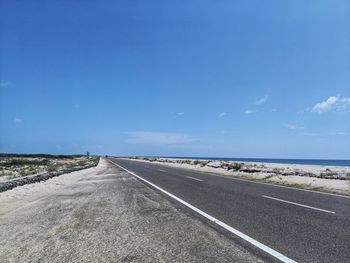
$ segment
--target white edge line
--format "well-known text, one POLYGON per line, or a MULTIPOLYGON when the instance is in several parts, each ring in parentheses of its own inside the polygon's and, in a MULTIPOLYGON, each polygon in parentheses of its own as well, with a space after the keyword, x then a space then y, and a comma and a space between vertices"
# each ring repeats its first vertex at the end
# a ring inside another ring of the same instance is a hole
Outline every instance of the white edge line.
MULTIPOLYGON (((254 181, 247 179, 233 178, 228 177, 228 178, 233 180, 237 180, 254 183, 258 184, 262 184, 271 186, 285 188, 293 190, 303 191, 308 192, 325 195, 328 195, 337 197, 341 197, 350 199, 350 196, 349 196, 338 194, 323 192, 307 189, 303 189, 290 186, 280 185, 272 183, 267 183, 254 181)), ((223 177, 220 175, 216 175, 214 176, 219 176, 223 177)))
POLYGON ((196 212, 202 216, 222 227, 232 233, 243 239, 253 245, 257 247, 267 253, 283 262, 288 263, 295 263, 297 262, 265 245, 243 233, 237 230, 221 221, 197 208, 183 200, 172 194, 152 183, 134 173, 119 165, 110 160, 108 160, 112 163, 127 172, 131 174, 140 180, 148 184, 167 195, 196 212))
POLYGON ((196 178, 188 176, 184 176, 187 178, 198 181, 202 182, 203 180, 196 178))
POLYGON ((334 214, 335 212, 327 210, 314 207, 310 206, 297 203, 281 199, 276 198, 274 197, 263 195, 262 196, 262 197, 278 201, 286 203, 291 204, 298 206, 307 208, 320 211, 328 213, 330 213, 334 214))
MULTIPOLYGON (((341 197, 350 199, 350 196, 339 194, 324 192, 314 190, 297 188, 292 186, 280 185, 272 183, 264 182, 259 182, 247 179, 240 178, 234 177, 230 177, 230 175, 226 175, 226 174, 221 175, 218 173, 214 172, 202 171, 190 168, 179 167, 175 167, 168 165, 170 168, 190 170, 199 173, 203 173, 207 175, 211 175, 220 177, 233 180, 237 180, 247 182, 258 184, 262 184, 271 186, 284 188, 301 191, 309 192, 319 194, 341 197)), ((126 158, 120 158, 126 160, 140 162, 148 162, 146 161, 138 160, 126 158)), ((165 165, 167 164, 161 163, 156 163, 161 165, 165 165)), ((114 158, 118 158, 120 157, 116 157, 114 158)))

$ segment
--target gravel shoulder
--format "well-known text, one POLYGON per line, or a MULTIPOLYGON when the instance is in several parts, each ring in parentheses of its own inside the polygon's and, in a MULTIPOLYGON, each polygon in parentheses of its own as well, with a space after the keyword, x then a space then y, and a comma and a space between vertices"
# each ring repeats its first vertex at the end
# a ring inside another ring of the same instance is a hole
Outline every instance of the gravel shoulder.
POLYGON ((22 186, 0 194, 0 253, 2 262, 263 262, 245 248, 226 237, 198 219, 186 213, 155 191, 141 183, 132 176, 102 159, 97 167, 62 175, 40 183, 22 186))

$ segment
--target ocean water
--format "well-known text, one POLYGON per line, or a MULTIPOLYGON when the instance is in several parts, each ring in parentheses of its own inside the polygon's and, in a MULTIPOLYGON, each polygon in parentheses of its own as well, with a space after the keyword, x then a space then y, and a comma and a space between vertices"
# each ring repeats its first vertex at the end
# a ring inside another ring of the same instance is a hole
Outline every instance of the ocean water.
POLYGON ((190 159, 207 160, 217 160, 232 161, 245 162, 270 163, 291 164, 295 164, 316 165, 337 166, 350 166, 350 160, 340 160, 310 159, 279 159, 257 158, 224 158, 202 157, 164 157, 167 158, 190 159))

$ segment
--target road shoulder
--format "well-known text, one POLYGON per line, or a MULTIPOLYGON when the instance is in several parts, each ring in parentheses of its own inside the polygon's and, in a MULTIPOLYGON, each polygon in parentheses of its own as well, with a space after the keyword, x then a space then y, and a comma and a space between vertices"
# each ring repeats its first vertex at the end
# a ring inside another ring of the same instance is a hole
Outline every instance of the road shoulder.
POLYGON ((36 185, 39 189, 30 189, 26 191, 19 187, 17 191, 22 190, 22 194, 16 196, 0 197, 0 253, 4 262, 31 262, 35 261, 54 262, 75 261, 84 262, 262 262, 258 258, 245 248, 235 243, 200 220, 185 213, 158 193, 137 180, 131 175, 104 161, 98 167, 81 174, 69 174, 73 177, 61 176, 36 185), (4 209, 4 205, 11 208, 4 209))

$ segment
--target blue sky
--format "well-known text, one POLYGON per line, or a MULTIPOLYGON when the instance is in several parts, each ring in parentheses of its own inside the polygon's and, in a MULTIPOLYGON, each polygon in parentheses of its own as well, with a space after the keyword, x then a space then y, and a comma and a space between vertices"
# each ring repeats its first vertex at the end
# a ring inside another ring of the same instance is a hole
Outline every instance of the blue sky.
POLYGON ((315 158, 350 159, 350 1, 344 1, 150 1, 0 1, 0 152, 84 153, 88 151, 98 154, 236 157, 315 158))

